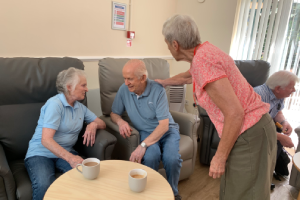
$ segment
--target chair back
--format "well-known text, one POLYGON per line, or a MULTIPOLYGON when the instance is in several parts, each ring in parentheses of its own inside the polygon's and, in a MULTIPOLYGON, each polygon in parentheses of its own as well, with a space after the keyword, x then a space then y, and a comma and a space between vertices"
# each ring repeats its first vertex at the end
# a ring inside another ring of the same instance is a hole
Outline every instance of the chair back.
MULTIPOLYGON (((56 85, 56 80, 58 73, 70 67, 74 67, 78 69, 84 70, 84 65, 80 60, 73 58, 27 58, 22 57, 18 58, 0 58, 0 130, 0 145, 2 145, 8 160, 24 159, 26 153, 28 148, 29 141, 34 133, 36 128, 41 108, 49 98, 57 94, 56 85)), ((86 99, 82 102, 86 105, 86 99)))
MULTIPOLYGON (((113 102, 119 88, 124 82, 124 79, 122 74, 122 70, 124 66, 130 59, 122 58, 123 59, 105 58, 99 61, 99 80, 100 86, 101 106, 103 115, 110 115, 113 102)), ((156 79, 165 79, 169 78, 169 65, 167 61, 163 59, 157 58, 148 58, 140 60, 144 61, 148 72, 148 78, 153 80, 156 79)), ((167 95, 169 100, 169 88, 166 88, 167 95)))

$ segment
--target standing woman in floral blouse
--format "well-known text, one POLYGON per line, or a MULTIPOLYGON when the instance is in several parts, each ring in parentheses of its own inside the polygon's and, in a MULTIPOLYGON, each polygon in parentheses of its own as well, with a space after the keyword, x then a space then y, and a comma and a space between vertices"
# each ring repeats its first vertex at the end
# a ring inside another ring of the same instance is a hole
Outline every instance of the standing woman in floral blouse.
POLYGON ((210 164, 209 175, 214 178, 218 178, 222 176, 220 187, 220 200, 255 200, 270 199, 270 188, 273 172, 275 166, 276 146, 276 134, 274 122, 268 113, 269 105, 262 102, 260 96, 256 94, 251 86, 242 75, 231 57, 212 44, 208 42, 201 43, 197 25, 189 16, 183 15, 175 15, 166 21, 163 26, 163 34, 167 45, 171 53, 176 61, 185 61, 191 64, 189 70, 166 80, 155 80, 164 86, 189 84, 193 83, 194 91, 194 96, 198 104, 206 110, 211 120, 215 126, 221 139, 217 151, 210 164))

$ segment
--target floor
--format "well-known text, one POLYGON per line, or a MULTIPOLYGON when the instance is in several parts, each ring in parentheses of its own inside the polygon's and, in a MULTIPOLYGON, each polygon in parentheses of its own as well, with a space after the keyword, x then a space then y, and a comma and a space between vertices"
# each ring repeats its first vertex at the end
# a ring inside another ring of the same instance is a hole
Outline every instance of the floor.
MULTIPOLYGON (((199 150, 198 152, 194 172, 190 178, 186 180, 180 181, 178 186, 179 192, 183 200, 199 200, 197 199, 206 200, 219 200, 219 189, 220 179, 212 179, 208 174, 209 166, 204 165, 200 164, 199 159, 199 150)), ((282 177, 280 182, 273 178, 273 182, 275 185, 275 189, 271 193, 271 200, 292 200, 297 199, 298 191, 293 187, 288 184, 289 177, 282 177)), ((290 170, 292 166, 292 161, 289 165, 290 170)))

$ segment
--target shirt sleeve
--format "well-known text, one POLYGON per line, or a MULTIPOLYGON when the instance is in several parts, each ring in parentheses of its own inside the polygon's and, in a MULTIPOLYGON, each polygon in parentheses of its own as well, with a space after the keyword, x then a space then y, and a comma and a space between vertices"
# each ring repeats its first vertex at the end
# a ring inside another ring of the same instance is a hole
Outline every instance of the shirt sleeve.
POLYGON ((168 101, 165 89, 163 87, 158 97, 156 105, 156 116, 158 120, 158 121, 163 120, 169 118, 169 110, 168 101))
POLYGON ((84 121, 88 123, 90 123, 94 121, 97 117, 93 112, 91 112, 85 105, 86 111, 84 117, 84 121))
POLYGON ((205 55, 200 54, 202 55, 196 55, 195 62, 194 60, 193 64, 195 68, 194 73, 194 79, 195 81, 202 89, 209 83, 219 80, 219 79, 227 77, 227 76, 224 69, 222 65, 216 62, 213 57, 215 55, 208 54, 210 55, 205 54, 205 55))
POLYGON ((123 84, 118 91, 115 98, 114 99, 112 106, 112 112, 118 115, 122 115, 125 110, 125 108, 122 98, 122 88, 123 84))
POLYGON ((51 101, 46 104, 48 104, 45 109, 44 112, 43 128, 48 128, 52 129, 57 130, 59 126, 61 121, 62 112, 61 108, 62 109, 56 102, 52 101, 51 101))

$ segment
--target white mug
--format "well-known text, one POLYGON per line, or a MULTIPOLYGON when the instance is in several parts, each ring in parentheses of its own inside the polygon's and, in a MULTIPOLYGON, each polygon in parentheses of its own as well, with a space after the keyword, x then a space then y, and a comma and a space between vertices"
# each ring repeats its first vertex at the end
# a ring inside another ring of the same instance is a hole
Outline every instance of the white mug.
POLYGON ((147 172, 145 170, 141 169, 134 169, 129 172, 129 178, 128 180, 130 189, 133 191, 138 193, 144 191, 145 188, 147 183, 147 172))
POLYGON ((83 176, 87 179, 94 179, 98 177, 100 170, 100 160, 96 158, 90 158, 83 160, 82 164, 77 164, 76 168, 79 172, 83 174, 83 176), (78 166, 82 166, 82 171, 78 169, 78 166))

